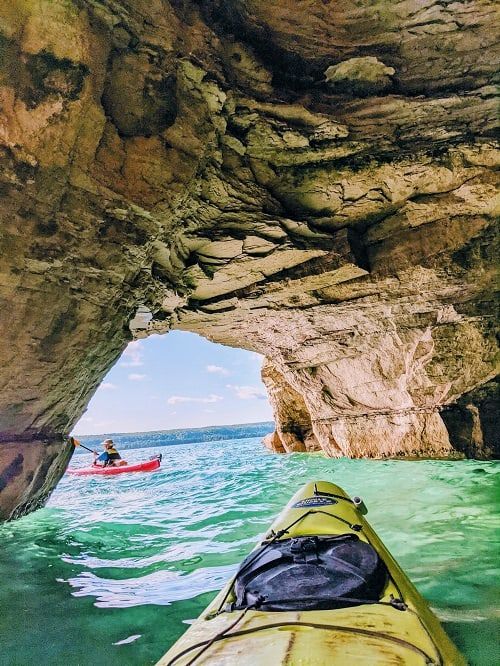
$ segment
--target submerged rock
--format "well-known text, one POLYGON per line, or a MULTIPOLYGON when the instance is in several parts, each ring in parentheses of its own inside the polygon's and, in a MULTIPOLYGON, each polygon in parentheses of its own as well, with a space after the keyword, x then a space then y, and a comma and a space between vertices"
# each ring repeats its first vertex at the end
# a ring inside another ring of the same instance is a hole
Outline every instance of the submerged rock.
POLYGON ((498 310, 494 289, 498 238, 495 201, 495 131, 493 2, 381 4, 297 3, 251 0, 188 2, 85 2, 12 0, 0 7, 0 186, 2 195, 0 430, 0 514, 4 519, 27 511, 43 501, 63 471, 69 455, 62 438, 81 415, 94 391, 131 338, 175 328, 197 332, 221 343, 258 351, 269 358, 263 373, 276 414, 277 432, 268 442, 273 450, 322 450, 334 456, 446 455, 455 451, 481 457, 495 456, 496 429, 492 420, 497 351, 493 318, 498 310))

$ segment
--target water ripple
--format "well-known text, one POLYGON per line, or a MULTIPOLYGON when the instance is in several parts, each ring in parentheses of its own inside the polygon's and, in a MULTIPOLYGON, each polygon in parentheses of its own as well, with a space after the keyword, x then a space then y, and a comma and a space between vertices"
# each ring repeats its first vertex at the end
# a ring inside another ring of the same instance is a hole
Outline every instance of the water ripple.
MULTIPOLYGON (((162 468, 155 473, 110 477, 64 477, 46 509, 0 528, 0 574, 6 582, 0 589, 0 631, 4 640, 2 665, 64 663, 68 666, 153 664, 220 589, 295 490, 308 480, 326 479, 339 483, 350 493, 361 495, 369 509, 369 520, 423 594, 427 597, 473 666, 497 663, 493 638, 498 627, 497 601, 499 517, 495 510, 499 484, 498 465, 490 462, 328 460, 318 455, 296 454, 281 457, 267 453, 257 439, 164 447, 162 468), (21 618, 23 631, 17 630, 21 618)), ((147 435, 137 435, 146 448, 126 451, 131 462, 146 459, 157 450, 147 447, 147 435)), ((89 462, 84 455, 77 455, 73 464, 84 466, 89 462)))
POLYGON ((169 605, 173 602, 193 598, 205 592, 219 590, 236 570, 236 565, 222 567, 200 568, 184 576, 180 572, 164 570, 137 578, 121 579, 117 580, 101 578, 90 572, 84 572, 75 577, 62 582, 67 582, 74 590, 71 594, 75 597, 91 596, 95 598, 95 606, 105 608, 126 608, 146 604, 169 605))

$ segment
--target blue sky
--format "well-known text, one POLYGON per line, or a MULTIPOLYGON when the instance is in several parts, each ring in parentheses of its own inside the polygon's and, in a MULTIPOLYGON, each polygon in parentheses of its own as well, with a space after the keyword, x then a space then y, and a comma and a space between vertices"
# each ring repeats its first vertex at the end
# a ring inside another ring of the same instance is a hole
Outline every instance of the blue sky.
POLYGON ((153 335, 146 339, 130 343, 120 359, 107 375, 91 401, 86 412, 74 428, 74 434, 102 434, 114 432, 128 432, 255 422, 272 420, 272 413, 260 375, 262 357, 257 354, 212 343, 196 334, 174 331, 166 335, 153 335))

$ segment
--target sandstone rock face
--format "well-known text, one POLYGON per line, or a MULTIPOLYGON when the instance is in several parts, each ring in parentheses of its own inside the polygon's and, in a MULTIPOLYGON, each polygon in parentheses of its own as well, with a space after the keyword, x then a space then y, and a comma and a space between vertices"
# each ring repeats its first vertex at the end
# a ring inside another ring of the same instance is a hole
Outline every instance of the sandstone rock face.
POLYGON ((291 386, 270 361, 266 361, 262 369, 262 377, 266 385, 270 401, 273 407, 276 426, 276 431, 264 438, 264 444, 270 449, 277 452, 312 451, 321 450, 321 445, 314 432, 310 413, 302 395, 291 386))
POLYGON ((496 4, 488 1, 326 2, 322 0, 202 0, 8 0, 0 5, 0 156, 1 226, 0 515, 6 519, 41 504, 63 471, 70 453, 62 438, 76 422, 102 378, 132 337, 175 328, 197 332, 219 342, 258 351, 269 359, 264 370, 278 424, 269 444, 280 451, 322 449, 331 456, 443 455, 457 451, 471 455, 492 456, 496 435, 493 420, 497 371, 495 273, 498 254, 495 126, 498 108, 494 95, 496 4))

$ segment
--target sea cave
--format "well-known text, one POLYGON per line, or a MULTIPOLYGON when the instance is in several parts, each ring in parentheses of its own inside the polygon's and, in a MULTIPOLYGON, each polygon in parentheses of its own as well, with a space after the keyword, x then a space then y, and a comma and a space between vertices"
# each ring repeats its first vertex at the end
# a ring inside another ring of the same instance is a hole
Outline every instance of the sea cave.
POLYGON ((332 2, 317 0, 147 0, 9 0, 0 6, 0 186, 1 190, 0 337, 2 341, 0 413, 0 518, 16 518, 42 505, 67 467, 72 450, 66 439, 105 375, 131 340, 172 330, 192 331, 213 341, 265 355, 262 373, 274 411, 276 430, 265 442, 274 452, 323 451, 330 457, 498 457, 498 349, 496 340, 498 272, 498 220, 495 76, 495 5, 491 2, 332 2))

